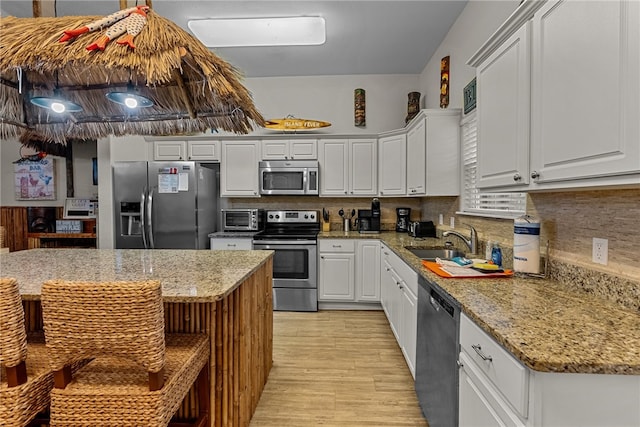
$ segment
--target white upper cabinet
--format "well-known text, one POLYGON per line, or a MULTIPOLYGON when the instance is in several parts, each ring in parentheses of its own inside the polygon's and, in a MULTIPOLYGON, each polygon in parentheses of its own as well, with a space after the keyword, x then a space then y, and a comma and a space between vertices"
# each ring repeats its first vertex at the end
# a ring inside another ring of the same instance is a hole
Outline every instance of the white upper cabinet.
MULTIPOLYGON (((440 110, 435 111, 425 110, 426 164, 426 196, 458 196, 460 191, 460 109, 449 109, 444 111, 440 110)), ((408 157, 413 154, 408 151, 408 157)), ((409 183, 409 170, 407 177, 409 183)), ((418 169, 415 175, 419 175, 418 169)))
POLYGON ((408 195, 424 195, 426 191, 426 165, 425 161, 426 157, 426 121, 420 117, 417 121, 413 122, 407 133, 406 172, 406 191, 408 195))
POLYGON ((320 196, 375 196, 377 192, 377 162, 376 139, 320 139, 318 143, 319 149, 320 181, 320 196))
POLYGON ((529 180, 530 70, 530 39, 531 23, 527 23, 514 34, 485 61, 476 70, 477 84, 478 146, 478 170, 477 185, 481 188, 500 186, 522 186, 528 184, 529 180))
POLYGON ((246 197, 259 197, 259 188, 258 165, 260 157, 260 141, 249 140, 243 141, 222 141, 221 178, 221 196, 246 197))
POLYGON ((349 155, 349 147, 348 140, 344 139, 334 139, 330 140, 320 139, 319 144, 320 187, 320 195, 343 196, 347 196, 348 194, 350 164, 349 155))
POLYGON ((220 161, 221 156, 220 149, 220 141, 216 140, 212 141, 199 141, 188 141, 187 146, 187 154, 188 160, 197 161, 204 161, 211 160, 220 161))
POLYGON ((165 141, 153 141, 153 154, 154 160, 160 161, 175 160, 204 161, 220 161, 220 141, 216 140, 202 140, 172 141, 169 140, 165 141))
MULTIPOLYGON (((405 195, 407 190, 406 185, 407 141, 407 137, 405 133, 386 136, 381 137, 378 142, 379 158, 379 170, 380 196, 392 196, 405 195)), ((422 161, 422 167, 424 171, 424 161, 422 161)), ((424 159, 424 146, 423 153, 422 159, 424 159)))
POLYGON ((154 160, 158 161, 173 160, 186 160, 186 141, 153 141, 153 153, 154 160))
POLYGON ((376 139, 354 139, 349 141, 350 153, 350 185, 349 194, 355 196, 373 196, 377 195, 377 154, 376 139))
POLYGON ((608 185, 640 184, 640 49, 640 2, 623 0, 595 1, 551 0, 546 2, 524 2, 479 51, 469 60, 469 64, 477 67, 478 121, 478 186, 485 189, 522 191, 578 188, 608 185))
POLYGON ((264 140, 262 144, 262 160, 287 160, 291 159, 304 160, 312 160, 317 159, 317 140, 313 139, 293 139, 289 140, 264 140))
POLYGON ((639 130, 640 70, 639 63, 640 41, 640 4, 636 1, 555 1, 546 3, 533 17, 532 104, 532 148, 531 177, 534 182, 541 183, 640 172, 640 134, 639 130))

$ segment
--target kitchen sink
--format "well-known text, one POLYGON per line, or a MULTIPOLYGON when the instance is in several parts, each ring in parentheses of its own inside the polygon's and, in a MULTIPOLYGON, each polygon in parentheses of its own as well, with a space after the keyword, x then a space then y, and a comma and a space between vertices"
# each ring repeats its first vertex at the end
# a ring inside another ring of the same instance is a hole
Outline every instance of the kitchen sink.
POLYGON ((421 259, 431 261, 435 261, 436 258, 445 259, 451 259, 455 257, 463 257, 464 253, 459 251, 455 249, 443 248, 424 248, 406 247, 405 248, 421 259))

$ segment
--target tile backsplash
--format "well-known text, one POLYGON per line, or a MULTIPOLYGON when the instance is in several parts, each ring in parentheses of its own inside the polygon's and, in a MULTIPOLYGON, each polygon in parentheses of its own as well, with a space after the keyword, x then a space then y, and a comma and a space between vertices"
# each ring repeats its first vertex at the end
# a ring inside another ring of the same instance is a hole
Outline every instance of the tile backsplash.
MULTIPOLYGON (((267 196, 258 198, 230 198, 231 207, 238 208, 250 207, 276 210, 280 209, 299 210, 317 210, 321 212, 323 208, 328 209, 330 214, 331 231, 343 231, 343 224, 338 212, 341 208, 348 214, 355 208, 357 218, 357 209, 370 209, 373 197, 349 198, 333 198, 310 196, 267 196)), ((421 198, 380 198, 381 214, 381 229, 386 230, 395 230, 397 207, 406 207, 411 208, 411 220, 421 220, 421 198)))
MULTIPOLYGON (((618 189, 541 193, 530 193, 527 197, 527 213, 541 220, 541 252, 549 241, 550 247, 551 273, 559 280, 571 286, 599 295, 603 295, 630 308, 639 308, 640 280, 640 189, 618 189), (594 237, 608 239, 608 265, 592 263, 592 242, 594 237)), ((463 223, 472 224, 476 229, 483 244, 488 240, 497 241, 504 247, 513 248, 513 220, 494 219, 456 214, 459 202, 457 197, 423 198, 422 210, 423 219, 438 221, 438 214, 443 214, 445 226, 449 224, 449 217, 456 217, 456 229, 465 230, 463 223)))

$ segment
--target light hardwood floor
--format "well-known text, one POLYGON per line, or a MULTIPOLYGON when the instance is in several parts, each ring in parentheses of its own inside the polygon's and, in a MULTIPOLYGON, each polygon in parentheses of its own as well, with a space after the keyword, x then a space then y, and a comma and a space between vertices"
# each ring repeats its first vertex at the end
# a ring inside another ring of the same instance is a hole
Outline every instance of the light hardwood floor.
POLYGON ((273 367, 250 426, 254 427, 315 426, 427 426, 420 409, 415 393, 413 380, 385 316, 382 311, 321 311, 313 313, 274 312, 274 334, 273 367))

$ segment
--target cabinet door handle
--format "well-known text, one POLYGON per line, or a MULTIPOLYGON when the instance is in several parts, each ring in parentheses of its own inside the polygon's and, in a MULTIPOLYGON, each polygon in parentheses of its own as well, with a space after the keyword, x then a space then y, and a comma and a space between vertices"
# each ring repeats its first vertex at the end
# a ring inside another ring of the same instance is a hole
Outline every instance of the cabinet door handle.
POLYGON ((475 351, 483 360, 487 361, 492 362, 492 357, 484 354, 482 351, 481 347, 478 343, 478 345, 473 345, 471 346, 475 351))
POLYGON ((332 245, 333 248, 340 248, 343 246, 339 245, 332 245))
POLYGON ((521 180, 522 178, 522 177, 519 173, 515 173, 517 174, 514 174, 513 178, 514 182, 515 180, 516 182, 521 180))
POLYGON ((536 179, 540 177, 540 176, 539 172, 535 171, 534 170, 531 174, 531 178, 534 179, 536 179))
POLYGON ((227 244, 228 247, 236 247, 236 244, 227 244))

